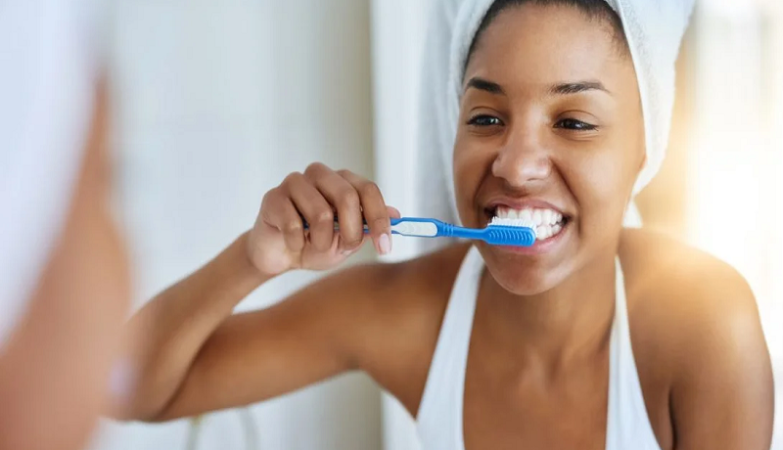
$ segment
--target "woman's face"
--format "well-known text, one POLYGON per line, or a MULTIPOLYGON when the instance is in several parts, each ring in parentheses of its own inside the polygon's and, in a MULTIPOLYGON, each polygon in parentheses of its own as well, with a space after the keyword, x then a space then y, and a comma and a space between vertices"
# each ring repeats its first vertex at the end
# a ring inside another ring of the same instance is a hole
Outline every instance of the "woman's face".
POLYGON ((615 257, 622 221, 634 183, 644 161, 644 128, 637 82, 631 57, 618 43, 608 22, 592 19, 573 7, 528 4, 501 12, 480 37, 466 69, 454 155, 455 186, 460 217, 466 226, 485 227, 494 216, 532 218, 538 225, 539 238, 533 248, 478 246, 494 279, 506 289, 518 295, 531 295, 548 290, 597 259, 615 257))

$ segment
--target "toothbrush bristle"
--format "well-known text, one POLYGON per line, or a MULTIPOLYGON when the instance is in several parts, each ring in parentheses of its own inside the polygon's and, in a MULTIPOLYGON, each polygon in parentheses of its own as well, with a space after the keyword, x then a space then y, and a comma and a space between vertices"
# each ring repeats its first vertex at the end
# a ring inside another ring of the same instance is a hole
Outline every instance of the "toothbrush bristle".
POLYGON ((537 236, 536 224, 530 220, 515 218, 504 218, 494 217, 486 229, 487 235, 485 242, 496 245, 512 245, 531 246, 535 243, 537 236))

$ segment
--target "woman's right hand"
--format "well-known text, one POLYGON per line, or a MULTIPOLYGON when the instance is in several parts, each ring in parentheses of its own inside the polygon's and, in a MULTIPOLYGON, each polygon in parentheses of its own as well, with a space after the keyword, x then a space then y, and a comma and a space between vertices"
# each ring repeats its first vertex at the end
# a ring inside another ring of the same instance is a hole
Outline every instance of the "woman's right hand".
POLYGON ((309 165, 303 174, 296 172, 288 175, 282 183, 265 195, 255 224, 248 237, 248 257, 262 274, 272 276, 294 269, 325 270, 336 266, 358 250, 369 236, 379 254, 388 253, 391 249, 390 217, 399 217, 399 211, 386 205, 376 184, 347 170, 334 171, 319 162, 309 165), (363 219, 368 224, 369 234, 365 235, 363 228, 363 219), (333 229, 336 217, 339 223, 339 230, 333 229), (303 217, 309 226, 307 231, 304 227, 303 217))

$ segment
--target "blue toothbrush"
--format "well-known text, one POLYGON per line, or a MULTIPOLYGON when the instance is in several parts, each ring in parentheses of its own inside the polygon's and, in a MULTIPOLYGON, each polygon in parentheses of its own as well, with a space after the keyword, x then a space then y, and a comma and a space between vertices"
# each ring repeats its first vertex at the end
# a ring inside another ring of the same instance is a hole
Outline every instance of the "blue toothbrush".
MULTIPOLYGON (((457 226, 434 219, 428 218, 402 217, 404 218, 391 218, 391 225, 392 233, 403 236, 432 238, 437 237, 447 237, 464 238, 474 240, 480 240, 492 245, 503 245, 528 247, 533 245, 536 240, 535 224, 521 219, 504 219, 494 218, 490 225, 482 229, 474 229, 457 226)), ((365 222, 364 229, 365 233, 370 232, 365 222)), ((337 221, 335 221, 335 229, 339 229, 337 221)), ((304 227, 308 230, 308 225, 305 220, 304 227)))

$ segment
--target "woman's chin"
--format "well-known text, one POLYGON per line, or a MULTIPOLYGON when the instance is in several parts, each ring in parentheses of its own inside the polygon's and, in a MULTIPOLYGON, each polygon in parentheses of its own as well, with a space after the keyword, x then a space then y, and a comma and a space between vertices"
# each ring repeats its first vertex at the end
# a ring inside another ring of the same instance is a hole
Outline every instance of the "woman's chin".
POLYGON ((517 258, 493 258, 491 254, 484 257, 488 271, 498 285, 508 292, 518 296, 534 296, 549 291, 561 283, 566 277, 567 267, 546 267, 531 261, 517 260, 517 258))
POLYGON ((558 282, 547 276, 537 276, 529 275, 522 277, 514 277, 503 274, 497 276, 493 274, 495 281, 506 291, 514 295, 524 297, 529 297, 538 295, 548 291, 557 286, 558 282))

